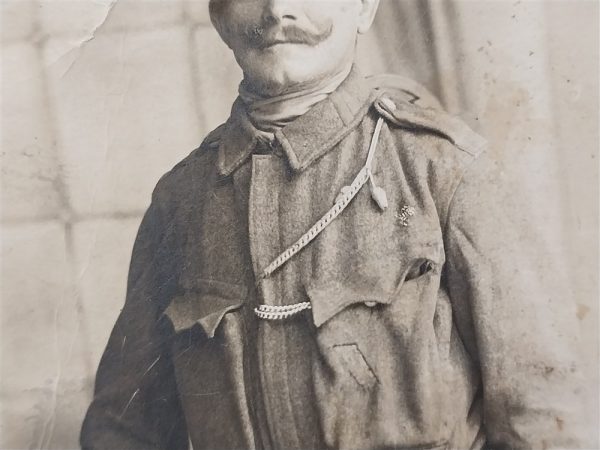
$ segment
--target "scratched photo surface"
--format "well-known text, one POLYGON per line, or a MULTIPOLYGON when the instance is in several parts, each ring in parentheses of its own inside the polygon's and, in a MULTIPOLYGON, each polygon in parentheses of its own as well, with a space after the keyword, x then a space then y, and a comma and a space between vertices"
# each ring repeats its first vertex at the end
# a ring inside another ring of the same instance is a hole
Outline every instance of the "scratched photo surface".
MULTIPOLYGON (((1 61, 2 144, 1 167, 0 449, 78 449, 82 423, 92 400, 96 372, 112 329, 124 305, 129 266, 134 240, 159 178, 199 146, 209 132, 228 119, 243 73, 210 22, 207 0, 4 0, 0 1, 2 46, 1 61)), ((396 74, 416 81, 438 98, 443 108, 486 138, 504 183, 512 189, 511 201, 520 213, 505 219, 528 253, 527 263, 515 262, 514 277, 526 275, 542 295, 516 299, 524 303, 502 319, 505 330, 525 312, 535 308, 550 353, 566 352, 577 364, 572 385, 581 401, 568 417, 553 417, 551 434, 572 426, 587 439, 581 448, 599 448, 598 439, 598 53, 598 2, 592 0, 552 1, 382 0, 372 29, 359 37, 356 64, 362 75, 396 74), (546 312, 562 306, 567 332, 545 325, 546 312)), ((421 222, 408 202, 396 206, 397 226, 409 230, 421 222)), ((515 360, 526 360, 531 349, 524 336, 522 348, 513 349, 515 360)), ((356 377, 361 385, 380 381, 367 371, 356 377)), ((556 375, 554 366, 537 368, 549 379, 556 375)), ((327 319, 328 312, 314 310, 315 322, 327 319)), ((123 393, 123 405, 135 407, 135 399, 123 393)), ((484 219, 489 234, 504 232, 484 219)), ((503 208, 501 194, 488 208, 503 208)), ((362 357, 350 347, 345 358, 362 357)), ((383 184, 389 196, 395 189, 383 184)))

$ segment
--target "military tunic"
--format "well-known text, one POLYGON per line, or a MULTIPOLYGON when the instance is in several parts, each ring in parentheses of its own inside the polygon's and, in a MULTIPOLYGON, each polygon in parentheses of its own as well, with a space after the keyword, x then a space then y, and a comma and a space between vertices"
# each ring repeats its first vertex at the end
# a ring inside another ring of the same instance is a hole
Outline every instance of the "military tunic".
POLYGON ((95 397, 82 428, 83 449, 186 449, 189 439, 195 449, 288 449, 481 448, 485 445, 508 448, 575 447, 573 378, 577 368, 569 340, 542 331, 565 329, 564 309, 537 309, 544 288, 518 272, 533 256, 521 247, 518 230, 511 225, 493 181, 503 172, 485 150, 485 142, 461 122, 436 108, 424 107, 418 91, 396 87, 375 89, 355 70, 332 95, 277 133, 275 145, 262 145, 236 101, 230 119, 207 137, 201 146, 160 180, 140 229, 132 256, 126 303, 116 324, 98 370, 95 397), (385 119, 373 161, 372 180, 386 192, 387 209, 374 201, 372 186, 364 185, 343 212, 304 248, 270 276, 260 278, 265 268, 324 215, 364 165, 378 119, 385 119), (311 307, 281 320, 261 320, 254 311, 259 304, 278 307, 303 303, 311 307))

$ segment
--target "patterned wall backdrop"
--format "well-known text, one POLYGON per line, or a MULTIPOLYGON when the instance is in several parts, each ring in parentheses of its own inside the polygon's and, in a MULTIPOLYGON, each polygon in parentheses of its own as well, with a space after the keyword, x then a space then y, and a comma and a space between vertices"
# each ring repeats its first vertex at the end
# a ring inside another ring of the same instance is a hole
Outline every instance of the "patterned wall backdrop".
MULTIPOLYGON (((123 303, 129 258, 136 230, 157 179, 198 145, 205 134, 227 117, 241 74, 227 48, 219 40, 207 17, 207 0, 2 0, 2 86, 1 211, 2 239, 0 391, 1 449, 76 449, 79 428, 93 389, 94 373, 111 328, 123 303)), ((593 0, 551 1, 383 0, 374 30, 361 38, 358 59, 364 73, 396 72, 415 78, 440 97, 445 106, 465 119, 489 138, 511 181, 520 185, 531 218, 540 226, 529 236, 547 249, 548 259, 536 267, 518 270, 543 270, 544 280, 570 289, 559 301, 574 301, 583 339, 582 351, 591 404, 582 406, 582 419, 597 424, 598 348, 598 3, 593 0)), ((516 227, 526 218, 514 218, 516 227)))

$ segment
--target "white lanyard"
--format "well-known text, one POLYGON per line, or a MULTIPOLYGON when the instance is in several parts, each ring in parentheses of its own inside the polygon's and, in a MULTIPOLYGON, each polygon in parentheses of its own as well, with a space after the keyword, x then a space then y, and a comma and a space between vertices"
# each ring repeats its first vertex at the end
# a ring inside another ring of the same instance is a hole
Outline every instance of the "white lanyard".
MULTIPOLYGON (((270 276, 317 237, 333 220, 339 216, 356 196, 362 187, 369 181, 371 182, 372 196, 383 211, 387 206, 385 191, 375 185, 372 174, 372 162, 379 138, 384 119, 380 117, 377 122, 371 141, 366 162, 351 184, 342 188, 332 207, 305 233, 293 244, 273 260, 259 275, 257 283, 270 276)), ((273 305, 260 305, 253 310, 258 317, 268 320, 282 320, 312 307, 309 301, 290 305, 279 306, 273 305)))

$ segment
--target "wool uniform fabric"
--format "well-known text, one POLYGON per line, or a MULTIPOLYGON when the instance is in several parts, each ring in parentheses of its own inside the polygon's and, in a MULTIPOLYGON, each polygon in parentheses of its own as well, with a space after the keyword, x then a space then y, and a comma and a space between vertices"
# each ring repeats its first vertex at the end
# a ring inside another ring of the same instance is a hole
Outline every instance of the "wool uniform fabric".
POLYGON ((548 286, 538 281, 535 269, 542 259, 535 240, 527 239, 527 212, 512 209, 510 189, 503 182, 503 170, 483 141, 461 121, 424 103, 427 96, 412 84, 368 82, 354 69, 337 89, 293 121, 276 130, 269 151, 255 151, 264 146, 239 99, 228 121, 210 134, 200 146, 159 181, 139 231, 132 258, 126 303, 113 330, 98 371, 95 394, 81 431, 83 449, 186 449, 189 439, 195 449, 363 449, 407 448, 448 449, 578 447, 578 410, 576 342, 569 340, 568 301, 548 303, 548 286), (371 167, 374 180, 386 194, 387 208, 380 207, 366 184, 343 211, 313 241, 268 277, 258 279, 263 270, 322 217, 363 167, 378 119, 385 119, 371 167), (281 307, 310 303, 309 307, 284 320, 263 320, 253 312, 258 306, 281 307))

